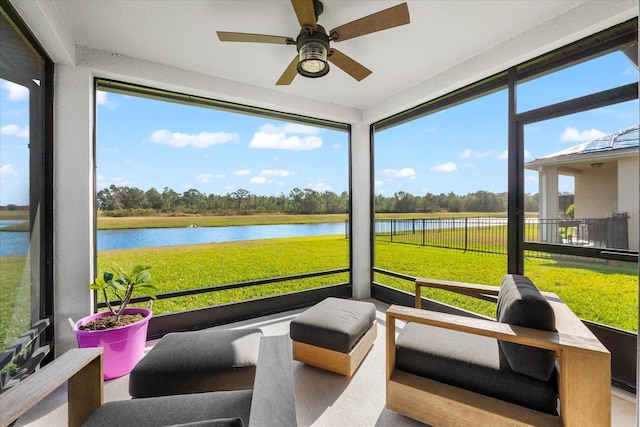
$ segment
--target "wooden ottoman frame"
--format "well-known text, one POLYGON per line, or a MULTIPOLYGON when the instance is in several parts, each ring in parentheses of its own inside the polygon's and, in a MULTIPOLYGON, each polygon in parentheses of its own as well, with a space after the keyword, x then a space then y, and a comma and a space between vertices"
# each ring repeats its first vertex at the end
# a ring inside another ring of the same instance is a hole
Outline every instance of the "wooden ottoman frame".
POLYGON ((293 340, 293 359, 303 363, 350 377, 353 375, 371 348, 377 336, 377 327, 375 319, 371 326, 360 339, 349 353, 344 353, 300 342, 293 340))

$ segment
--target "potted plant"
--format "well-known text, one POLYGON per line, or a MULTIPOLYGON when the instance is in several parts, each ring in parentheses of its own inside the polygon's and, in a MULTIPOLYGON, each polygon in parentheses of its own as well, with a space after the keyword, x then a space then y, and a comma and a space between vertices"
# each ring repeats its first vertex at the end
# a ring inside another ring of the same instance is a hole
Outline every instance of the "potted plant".
POLYGON ((155 287, 149 283, 151 278, 150 270, 151 266, 135 265, 131 271, 127 271, 114 262, 112 271, 107 270, 90 284, 88 288, 102 293, 109 309, 83 318, 74 324, 73 328, 80 348, 89 347, 104 347, 103 361, 104 379, 111 379, 128 374, 144 355, 149 320, 153 316, 149 308, 127 307, 135 291, 144 290, 152 299, 156 298, 152 291, 155 287))

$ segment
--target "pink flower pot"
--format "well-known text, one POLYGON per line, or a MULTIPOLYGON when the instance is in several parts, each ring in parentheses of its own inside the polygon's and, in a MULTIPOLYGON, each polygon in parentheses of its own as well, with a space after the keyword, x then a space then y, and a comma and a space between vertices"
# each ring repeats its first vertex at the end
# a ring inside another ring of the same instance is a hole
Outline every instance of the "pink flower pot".
POLYGON ((116 378, 128 374, 144 355, 147 335, 148 323, 152 315, 150 310, 143 308, 126 308, 124 314, 135 314, 139 313, 145 315, 144 319, 132 324, 116 328, 97 331, 88 331, 80 330, 80 326, 89 322, 94 319, 107 315, 110 312, 100 312, 81 319, 75 324, 75 332, 79 348, 96 347, 103 347, 103 371, 105 380, 116 378))

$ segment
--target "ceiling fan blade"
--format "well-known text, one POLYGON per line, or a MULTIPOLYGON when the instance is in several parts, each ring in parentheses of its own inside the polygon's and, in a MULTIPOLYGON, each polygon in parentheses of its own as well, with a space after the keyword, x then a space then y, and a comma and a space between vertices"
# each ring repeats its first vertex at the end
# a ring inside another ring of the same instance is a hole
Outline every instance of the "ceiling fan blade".
POLYGON ((335 49, 331 49, 331 53, 328 59, 329 61, 344 71, 358 81, 361 81, 373 72, 359 63, 348 56, 339 51, 335 49))
POLYGON ((284 44, 286 45, 295 44, 295 41, 290 37, 267 35, 246 33, 230 32, 217 31, 217 34, 220 41, 227 42, 250 42, 261 43, 284 44))
POLYGON ((331 40, 338 42, 379 31, 410 23, 409 11, 406 3, 398 5, 367 16, 335 28, 330 31, 331 40))
POLYGON ((290 85, 295 77, 297 73, 298 56, 296 55, 291 62, 287 67, 279 79, 276 83, 276 85, 290 85))
POLYGON ((291 0, 292 5, 294 9, 301 27, 311 27, 315 30, 317 27, 317 19, 313 0, 291 0))

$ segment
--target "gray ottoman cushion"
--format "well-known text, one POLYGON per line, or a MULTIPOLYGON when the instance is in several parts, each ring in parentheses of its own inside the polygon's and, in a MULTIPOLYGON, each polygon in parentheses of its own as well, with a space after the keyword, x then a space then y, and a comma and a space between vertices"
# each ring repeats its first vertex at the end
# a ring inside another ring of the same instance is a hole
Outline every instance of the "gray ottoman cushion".
POLYGON ((496 339, 413 323, 407 323, 396 340, 396 368, 423 377, 540 411, 556 415, 557 391, 555 376, 549 381, 542 381, 514 372, 507 366, 501 366, 499 354, 498 343, 496 339))
POLYGON ((243 329, 241 330, 207 330, 171 333, 164 336, 131 371, 129 381, 129 394, 135 398, 213 391, 245 389, 252 388, 262 333, 261 329, 243 329))
POLYGON ((175 425, 200 422, 216 422, 202 425, 248 425, 253 390, 236 390, 230 391, 201 393, 107 402, 98 408, 83 425, 87 427, 142 426, 149 427, 175 425), (243 422, 239 423, 238 418, 243 422))
MULTIPOLYGON (((500 288, 497 305, 497 320, 503 323, 548 331, 556 331, 555 322, 555 317, 552 307, 531 281, 530 279, 524 276, 511 274, 504 277, 500 288)), ((554 369, 556 356, 554 351, 536 348, 529 346, 499 341, 501 356, 509 365, 513 371, 544 381, 549 379, 554 369)))
POLYGON ((362 336, 370 329, 375 319, 375 304, 368 302, 351 300, 329 297, 297 316, 290 324, 290 336, 292 340, 344 353, 349 353, 362 336))

